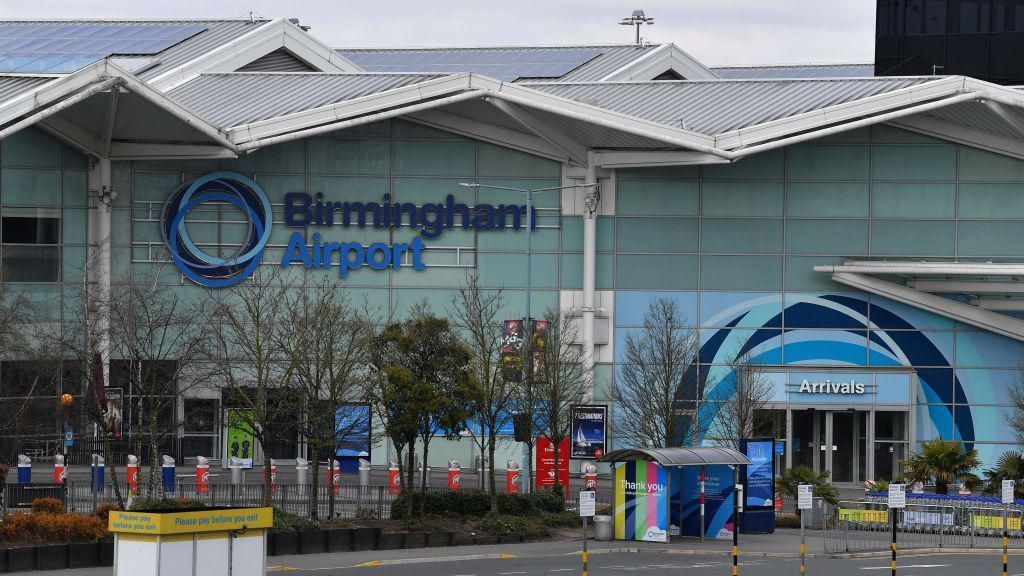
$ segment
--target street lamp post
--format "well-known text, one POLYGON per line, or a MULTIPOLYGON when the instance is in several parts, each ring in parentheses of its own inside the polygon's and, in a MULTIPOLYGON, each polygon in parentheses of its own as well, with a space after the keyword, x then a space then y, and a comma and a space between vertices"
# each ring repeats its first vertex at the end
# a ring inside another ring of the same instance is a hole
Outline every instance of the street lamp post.
MULTIPOLYGON (((526 210, 527 214, 526 227, 526 290, 524 334, 528 325, 530 328, 528 336, 532 344, 531 293, 532 287, 532 230, 534 226, 532 199, 534 193, 567 189, 572 188, 588 188, 597 186, 597 183, 587 183, 575 185, 559 186, 530 189, 474 183, 459 183, 463 186, 478 189, 490 189, 517 192, 526 196, 526 210)), ((531 442, 524 442, 522 473, 526 481, 520 483, 521 488, 524 493, 528 493, 532 484, 532 468, 531 461, 532 457, 531 442)), ((529 354, 529 348, 524 337, 524 346, 523 377, 529 389, 529 380, 532 376, 533 361, 529 354)), ((532 437, 532 424, 530 433, 532 437)))

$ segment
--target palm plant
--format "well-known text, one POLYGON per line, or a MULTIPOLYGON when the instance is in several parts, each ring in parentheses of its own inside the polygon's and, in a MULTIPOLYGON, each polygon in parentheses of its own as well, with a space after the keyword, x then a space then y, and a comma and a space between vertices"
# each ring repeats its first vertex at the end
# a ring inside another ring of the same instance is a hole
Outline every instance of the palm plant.
POLYGON ((1010 451, 1003 452, 998 459, 994 468, 984 470, 985 480, 985 492, 989 494, 1000 494, 1003 479, 1016 481, 1015 490, 1015 496, 1019 497, 1024 496, 1024 464, 1024 454, 1018 451, 1010 451))
POLYGON ((977 450, 967 450, 962 442, 958 441, 933 440, 921 442, 921 450, 901 462, 907 481, 911 483, 918 482, 926 483, 934 481, 936 494, 948 494, 950 484, 960 481, 969 489, 975 489, 981 486, 981 480, 973 471, 981 465, 977 450))
POLYGON ((776 484, 779 491, 791 498, 796 506, 798 485, 803 484, 809 484, 814 485, 813 496, 822 498, 827 502, 834 505, 838 502, 838 490, 830 482, 830 474, 827 470, 816 474, 810 467, 803 465, 797 465, 787 470, 777 477, 776 484))

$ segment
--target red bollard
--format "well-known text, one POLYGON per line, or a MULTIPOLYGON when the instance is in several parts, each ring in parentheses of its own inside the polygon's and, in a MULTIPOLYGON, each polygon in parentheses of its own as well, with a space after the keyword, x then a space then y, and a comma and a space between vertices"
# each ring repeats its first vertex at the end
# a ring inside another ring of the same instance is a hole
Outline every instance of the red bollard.
POLYGON ((330 459, 325 473, 328 487, 329 489, 333 489, 334 494, 340 494, 340 463, 334 459, 330 459))
POLYGON ((520 476, 521 472, 518 463, 513 460, 507 460, 506 479, 506 493, 515 494, 519 492, 520 484, 520 476))
POLYGON ((275 459, 271 459, 270 473, 270 477, 271 493, 276 493, 276 481, 277 467, 275 459))
POLYGON ((59 455, 55 455, 54 474, 54 482, 57 484, 63 484, 67 478, 67 474, 65 464, 65 459, 63 455, 57 454, 59 455))
POLYGON ((209 463, 207 458, 202 456, 197 456, 196 475, 196 493, 205 494, 209 492, 209 463))
POLYGON ((460 471, 461 469, 458 460, 450 460, 448 470, 448 488, 456 492, 459 488, 461 477, 460 471))
POLYGON ((400 472, 397 463, 391 462, 388 471, 388 494, 398 494, 401 490, 400 472))
POLYGON ((136 494, 138 494, 138 459, 135 455, 130 454, 127 456, 126 475, 127 483, 129 488, 129 492, 136 494))

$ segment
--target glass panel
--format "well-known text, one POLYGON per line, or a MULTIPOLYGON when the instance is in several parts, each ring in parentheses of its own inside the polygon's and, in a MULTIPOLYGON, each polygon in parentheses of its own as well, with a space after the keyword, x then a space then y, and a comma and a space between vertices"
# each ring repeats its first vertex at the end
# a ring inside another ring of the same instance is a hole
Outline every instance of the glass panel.
POLYGON ((903 36, 879 36, 875 38, 875 76, 896 75, 900 75, 902 71, 901 51, 903 36))
POLYGON ((940 184, 889 182, 876 182, 872 188, 872 215, 876 217, 933 218, 953 218, 956 213, 956 184, 940 184))
POLYGON ((792 182, 788 184, 786 203, 787 215, 791 217, 866 217, 868 213, 868 183, 804 183, 792 182))
POLYGON ((875 442, 874 455, 874 463, 875 479, 891 481, 895 480, 901 473, 900 462, 907 457, 907 444, 898 442, 875 442))
POLYGON ((901 35, 903 30, 902 22, 903 16, 903 8, 902 3, 898 0, 878 1, 876 16, 876 36, 901 35))
POLYGON ((832 412, 833 425, 831 442, 827 449, 832 450, 832 482, 854 482, 854 463, 857 456, 855 438, 855 412, 851 411, 839 412, 832 412))
POLYGON ((875 413, 875 440, 907 440, 907 414, 904 412, 879 411, 875 413))
POLYGON ((695 182, 689 182, 666 180, 650 180, 646 181, 630 180, 620 180, 616 183, 617 215, 697 215, 699 211, 699 185, 695 182))
POLYGON ((616 257, 616 289, 665 289, 686 290, 697 289, 697 255, 621 255, 616 257))
POLYGON ((906 20, 905 29, 905 34, 941 34, 946 32, 946 0, 906 0, 904 11, 906 20))
POLYGON ((902 73, 906 75, 935 75, 943 73, 946 35, 929 35, 927 36, 903 36, 903 46, 902 73))
MULTIPOLYGON (((638 252, 642 253, 663 252, 696 252, 698 244, 698 220, 693 218, 616 218, 616 228, 617 248, 619 252, 638 252)), ((706 230, 709 221, 705 220, 704 226, 706 230)))
POLYGON ((1008 181, 1019 182, 1024 181, 1024 161, 982 150, 965 146, 960 148, 959 161, 960 181, 979 181, 983 182, 1002 181, 1008 181))
POLYGON ((1017 242, 1007 242, 1007 238, 1021 238, 1024 233, 1024 221, 959 221, 958 248, 960 256, 983 256, 987 257, 1024 255, 1024 244, 1017 242))
POLYGON ((785 290, 790 291, 812 291, 838 293, 849 291, 849 288, 832 281, 829 274, 818 273, 813 270, 814 265, 838 265, 843 263, 844 258, 840 257, 806 256, 790 256, 786 258, 785 271, 785 290))
POLYGON ((1001 32, 1024 31, 1024 0, 995 0, 993 12, 992 27, 992 32, 1001 32))
POLYGON ((554 161, 525 153, 481 142, 478 146, 478 157, 479 173, 482 176, 513 177, 539 177, 558 178, 560 174, 560 164, 554 161))
POLYGON ((781 257, 767 256, 703 256, 701 260, 701 288, 706 289, 733 290, 781 290, 781 257))
POLYGON ((804 466, 814 468, 814 459, 817 452, 817 444, 814 434, 814 419, 817 411, 811 410, 792 410, 792 436, 790 443, 792 450, 792 462, 794 466, 804 466))
POLYGON ((955 223, 951 221, 876 220, 871 223, 871 251, 873 255, 932 256, 954 256, 955 223))
POLYGON ((56 170, 40 170, 3 168, 0 183, 0 199, 4 204, 35 205, 61 205, 61 172, 56 170))
POLYGON ((780 179, 784 178, 784 153, 782 149, 772 150, 744 158, 741 162, 726 164, 714 164, 701 167, 702 178, 706 180, 757 180, 780 179))
POLYGON ((56 246, 24 246, 8 245, 2 247, 2 281, 7 282, 59 282, 61 265, 60 248, 56 246))
POLYGON ((866 180, 869 175, 869 148, 864 146, 794 146, 787 149, 786 157, 787 171, 787 178, 794 180, 866 180))
POLYGON ((989 71, 990 76, 989 80, 997 83, 1018 85, 1024 82, 1024 59, 1017 57, 1020 47, 1024 41, 1024 32, 1018 31, 991 35, 989 71))
POLYGON ((962 184, 960 188, 959 203, 959 217, 964 218, 1019 218, 1024 217, 1024 203, 1020 203, 1021 193, 1021 188, 1019 184, 962 184))
POLYGON ((62 162, 62 147, 60 142, 39 129, 32 127, 14 133, 3 140, 0 144, 0 157, 4 166, 40 167, 59 168, 62 162))
POLYGON ((387 173, 389 166, 389 142, 384 140, 308 139, 309 157, 309 173, 382 175, 387 173))
POLYGON ((471 178, 475 173, 475 144, 471 142, 443 141, 394 141, 394 174, 399 175, 432 175, 471 178))
POLYGON ((863 220, 787 220, 786 238, 787 252, 798 254, 821 254, 851 256, 868 254, 868 220, 863 220))
POLYGON ((977 78, 987 78, 989 74, 989 34, 971 34, 969 35, 951 35, 947 37, 946 67, 943 73, 948 74, 967 75, 977 78))
POLYGON ((950 33, 964 33, 989 32, 991 5, 990 0, 949 0, 949 24, 948 28, 950 33))
MULTIPOLYGON (((246 174, 261 172, 270 173, 302 173, 305 169, 306 141, 298 140, 262 148, 252 153, 243 155, 236 161, 237 171, 246 174)), ((193 161, 191 169, 196 169, 193 161)), ((205 168, 201 172, 208 172, 205 168)))
POLYGON ((706 181, 702 183, 701 195, 703 216, 782 216, 784 203, 784 184, 780 182, 726 182, 706 181))
MULTIPOLYGON (((701 252, 708 253, 782 253, 783 235, 783 221, 772 219, 704 219, 701 228, 701 252)), ((620 244, 624 237, 620 230, 620 244)))
POLYGON ((955 179, 956 156, 956 147, 952 145, 918 146, 895 146, 877 145, 872 147, 872 177, 881 180, 914 180, 929 181, 944 180, 951 181, 955 179))

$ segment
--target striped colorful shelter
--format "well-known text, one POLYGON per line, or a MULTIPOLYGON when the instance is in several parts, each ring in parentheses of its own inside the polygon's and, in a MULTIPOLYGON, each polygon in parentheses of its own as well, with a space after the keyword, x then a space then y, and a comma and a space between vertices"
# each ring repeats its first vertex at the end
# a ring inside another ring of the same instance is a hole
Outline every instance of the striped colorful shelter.
MULTIPOLYGON (((603 456, 599 461, 616 464, 614 475, 615 494, 613 519, 615 539, 624 540, 638 540, 667 542, 670 515, 670 499, 672 479, 669 469, 690 466, 731 466, 738 471, 738 466, 750 464, 750 460, 744 455, 732 449, 716 447, 674 448, 649 449, 636 448, 615 450, 603 456)), ((704 523, 702 506, 700 523, 704 523)), ((677 482, 681 480, 681 476, 677 476, 677 482)))

